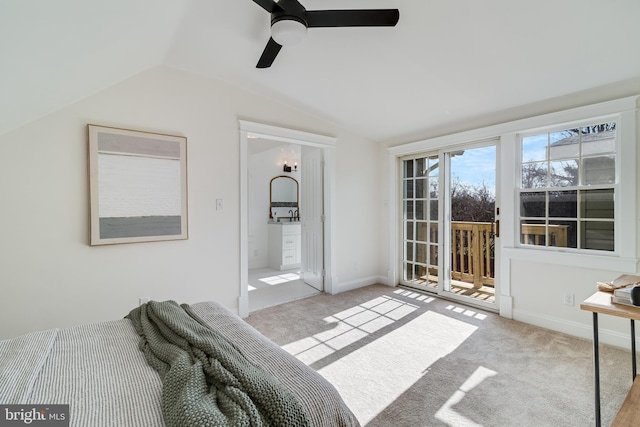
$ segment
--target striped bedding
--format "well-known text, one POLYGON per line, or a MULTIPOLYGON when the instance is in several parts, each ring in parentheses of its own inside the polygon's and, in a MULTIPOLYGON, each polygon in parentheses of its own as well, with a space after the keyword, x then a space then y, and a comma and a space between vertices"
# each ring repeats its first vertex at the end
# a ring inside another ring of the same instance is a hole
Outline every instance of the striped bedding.
MULTIPOLYGON (((148 365, 138 346, 139 338, 128 318, 102 323, 38 332, 0 342, 0 404, 70 404, 71 426, 138 426, 143 427, 164 426, 160 405, 162 386, 158 373, 148 365)), ((249 360, 274 376, 298 398, 307 411, 315 427, 338 427, 359 426, 358 421, 342 400, 335 388, 316 372, 283 350, 225 308, 215 302, 204 302, 192 305, 194 312, 228 339, 235 343, 249 360)))

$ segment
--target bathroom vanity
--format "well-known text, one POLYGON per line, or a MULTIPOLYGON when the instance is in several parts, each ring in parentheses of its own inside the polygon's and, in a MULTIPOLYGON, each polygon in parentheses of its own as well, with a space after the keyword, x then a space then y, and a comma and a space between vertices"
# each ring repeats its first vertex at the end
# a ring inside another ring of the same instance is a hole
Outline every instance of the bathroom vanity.
POLYGON ((296 221, 291 222, 287 221, 281 222, 270 221, 268 225, 269 257, 269 267, 276 270, 286 270, 301 267, 301 226, 300 222, 296 221))

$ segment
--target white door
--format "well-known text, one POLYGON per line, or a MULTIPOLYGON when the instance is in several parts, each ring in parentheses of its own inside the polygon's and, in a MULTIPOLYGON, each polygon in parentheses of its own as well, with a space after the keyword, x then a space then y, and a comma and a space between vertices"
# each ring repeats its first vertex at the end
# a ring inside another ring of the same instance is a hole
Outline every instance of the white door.
POLYGON ((303 145, 302 150, 301 170, 300 215, 302 234, 302 265, 304 282, 321 291, 324 287, 324 207, 324 184, 323 180, 324 174, 323 149, 303 145))

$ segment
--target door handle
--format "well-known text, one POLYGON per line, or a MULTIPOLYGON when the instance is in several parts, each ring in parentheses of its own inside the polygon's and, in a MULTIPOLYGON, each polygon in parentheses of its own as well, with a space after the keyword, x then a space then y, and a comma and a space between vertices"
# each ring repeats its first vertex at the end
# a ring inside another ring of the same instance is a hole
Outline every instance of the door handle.
POLYGON ((495 221, 495 237, 500 237, 500 221, 499 219, 495 221))

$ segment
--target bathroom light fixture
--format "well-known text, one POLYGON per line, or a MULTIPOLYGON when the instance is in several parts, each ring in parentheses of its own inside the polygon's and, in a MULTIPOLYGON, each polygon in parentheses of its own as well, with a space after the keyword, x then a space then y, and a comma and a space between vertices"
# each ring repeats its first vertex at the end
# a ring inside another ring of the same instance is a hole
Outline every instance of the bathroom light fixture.
POLYGON ((294 162, 293 171, 291 166, 287 165, 287 161, 286 160, 284 161, 283 170, 285 172, 297 172, 297 162, 294 162))

